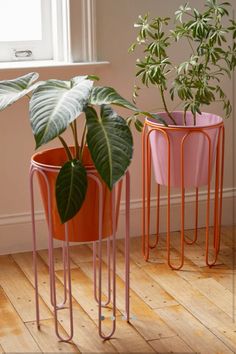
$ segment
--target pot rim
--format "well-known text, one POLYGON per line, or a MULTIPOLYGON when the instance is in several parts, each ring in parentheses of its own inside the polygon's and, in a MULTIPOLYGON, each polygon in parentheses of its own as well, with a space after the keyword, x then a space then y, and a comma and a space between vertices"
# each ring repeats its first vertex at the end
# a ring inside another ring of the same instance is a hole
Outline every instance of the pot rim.
MULTIPOLYGON (((219 119, 219 122, 205 125, 197 125, 199 126, 191 125, 186 126, 182 125, 176 125, 170 124, 167 126, 164 125, 160 123, 153 121, 152 122, 152 118, 146 116, 145 119, 145 124, 150 125, 148 126, 154 127, 159 126, 157 127, 162 129, 179 130, 193 130, 206 129, 210 129, 218 127, 224 125, 223 118, 213 113, 207 112, 202 112, 202 114, 197 114, 200 116, 204 116, 204 114, 210 115, 209 114, 213 115, 219 119)), ((164 111, 159 112, 153 113, 156 114, 164 114, 162 113, 168 114, 164 111)), ((183 111, 173 111, 173 113, 183 113, 183 111)))
MULTIPOLYGON (((62 166, 60 165, 52 165, 44 163, 39 162, 34 159, 37 157, 37 156, 50 151, 57 150, 64 150, 64 147, 53 147, 55 148, 50 148, 39 151, 32 155, 31 160, 31 164, 40 169, 55 172, 59 172, 62 166)), ((90 164, 84 164, 85 169, 91 171, 96 171, 96 169, 94 165, 90 164)))

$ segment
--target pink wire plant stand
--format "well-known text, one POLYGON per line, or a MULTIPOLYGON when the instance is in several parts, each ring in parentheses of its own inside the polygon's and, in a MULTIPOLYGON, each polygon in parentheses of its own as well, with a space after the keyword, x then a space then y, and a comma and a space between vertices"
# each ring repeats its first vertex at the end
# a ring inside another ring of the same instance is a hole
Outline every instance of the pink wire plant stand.
POLYGON ((211 267, 216 264, 218 255, 220 250, 220 242, 222 211, 223 178, 224 162, 224 153, 225 131, 223 122, 214 125, 203 129, 202 127, 188 127, 181 140, 180 149, 180 193, 181 197, 180 220, 180 257, 179 264, 173 264, 171 258, 171 175, 173 167, 171 157, 171 142, 167 131, 180 131, 180 127, 176 126, 168 126, 163 129, 160 125, 154 124, 147 118, 144 125, 142 140, 143 201, 143 208, 142 223, 143 227, 142 234, 142 251, 144 259, 148 262, 150 254, 150 250, 154 249, 158 246, 159 238, 160 214, 160 198, 161 184, 156 182, 157 197, 156 212, 156 228, 155 239, 153 243, 150 242, 151 205, 152 163, 152 150, 150 144, 150 137, 154 132, 158 132, 160 136, 164 138, 167 147, 166 151, 167 179, 166 185, 167 189, 166 242, 167 254, 167 262, 170 268, 174 270, 180 270, 184 264, 184 256, 185 244, 192 245, 198 240, 199 196, 199 187, 195 186, 195 215, 194 236, 193 240, 186 239, 185 234, 185 164, 185 150, 184 148, 186 143, 192 135, 202 135, 207 145, 206 153, 208 158, 207 162, 206 209, 205 234, 205 255, 206 265, 211 267), (214 210, 213 225, 213 247, 210 246, 210 217, 211 187, 213 159, 213 149, 212 142, 210 137, 211 129, 217 129, 217 135, 215 161, 214 189, 213 206, 214 210), (209 256, 212 247, 213 255, 209 256))
MULTIPOLYGON (((54 242, 52 230, 51 193, 55 192, 50 190, 50 186, 45 172, 51 172, 58 173, 59 169, 52 168, 44 166, 40 166, 31 159, 30 174, 30 189, 33 245, 33 259, 35 290, 36 314, 36 320, 38 329, 40 329, 39 291, 38 286, 37 255, 37 248, 35 216, 34 197, 34 174, 40 174, 44 178, 47 188, 48 206, 48 245, 49 267, 50 291, 50 297, 54 315, 55 331, 56 335, 60 341, 67 342, 72 340, 74 332, 73 319, 72 290, 69 248, 70 243, 68 239, 68 226, 65 222, 65 239, 62 243, 63 275, 64 297, 62 303, 58 304, 57 299, 55 267, 54 258, 54 242), (59 331, 58 320, 58 311, 67 309, 70 320, 70 329, 67 337, 62 337, 59 331)), ((112 235, 106 239, 107 245, 107 283, 108 287, 107 294, 107 299, 103 304, 102 299, 103 292, 102 287, 102 240, 103 220, 102 216, 103 204, 103 190, 101 180, 95 175, 96 169, 88 169, 87 176, 96 182, 99 192, 99 208, 98 212, 99 216, 98 231, 99 239, 93 242, 93 262, 94 284, 94 298, 98 305, 98 333, 102 339, 110 339, 115 332, 116 328, 116 231, 123 180, 119 181, 112 190, 112 235), (109 333, 105 334, 102 323, 104 319, 102 313, 102 309, 108 305, 112 306, 111 328, 109 333)), ((128 170, 124 178, 126 183, 125 194, 125 216, 126 222, 125 239, 125 313, 124 317, 128 323, 130 319, 129 289, 130 287, 130 259, 129 261, 130 249, 129 241, 130 233, 130 176, 128 170)))

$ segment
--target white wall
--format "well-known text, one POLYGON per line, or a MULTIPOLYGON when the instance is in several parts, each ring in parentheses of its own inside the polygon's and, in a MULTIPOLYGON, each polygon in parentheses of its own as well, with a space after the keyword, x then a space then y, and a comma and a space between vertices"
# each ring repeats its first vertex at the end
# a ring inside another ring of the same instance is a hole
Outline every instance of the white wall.
MULTIPOLYGON (((75 75, 86 74, 95 74, 101 77, 101 84, 110 85, 116 88, 118 92, 128 99, 131 99, 135 73, 135 54, 128 54, 128 48, 136 36, 133 24, 139 15, 148 12, 154 15, 164 15, 171 16, 175 10, 184 1, 178 0, 165 1, 159 0, 98 0, 97 17, 97 31, 99 60, 108 60, 111 65, 92 68, 84 68, 74 67, 9 70, 0 70, 0 79, 12 78, 33 70, 38 71, 42 80, 50 78, 68 79, 75 75)), ((0 142, 1 150, 0 159, 1 165, 0 182, 0 236, 1 240, 0 253, 14 252, 31 249, 31 239, 30 210, 28 180, 28 174, 30 158, 34 151, 34 141, 30 130, 26 98, 16 104, 0 114, 1 125, 0 132, 0 142)), ((141 235, 141 135, 135 132, 135 153, 131 168, 131 235, 141 235)), ((226 191, 224 202, 223 224, 229 224, 233 222, 232 206, 233 196, 233 130, 234 126, 232 118, 225 122, 226 128, 226 155, 225 180, 224 187, 226 191)), ((160 99, 154 89, 145 90, 141 92, 138 102, 139 107, 149 111, 160 107, 160 99)), ((40 247, 45 247, 46 243, 45 227, 42 218, 42 207, 38 197, 36 207, 38 214, 38 224, 40 247)), ((175 199, 176 203, 174 208, 176 212, 173 216, 173 229, 178 228, 178 220, 179 200, 175 199)), ((232 82, 228 82, 225 88, 232 99, 232 82)), ((173 54, 178 58, 186 49, 182 48, 173 54)), ((216 105, 211 109, 218 114, 223 114, 216 105)), ((165 229, 165 216, 163 212, 161 228, 165 229)), ((189 1, 197 6, 204 1, 189 1)), ((121 222, 120 235, 123 229, 123 222, 121 222)), ((58 144, 54 142, 48 146, 54 146, 58 144)), ((189 207, 193 202, 189 198, 189 207)), ((232 101, 235 105, 236 95, 232 101)), ((190 220, 187 226, 191 227, 190 220)), ((235 0, 233 2, 236 9, 235 0)))

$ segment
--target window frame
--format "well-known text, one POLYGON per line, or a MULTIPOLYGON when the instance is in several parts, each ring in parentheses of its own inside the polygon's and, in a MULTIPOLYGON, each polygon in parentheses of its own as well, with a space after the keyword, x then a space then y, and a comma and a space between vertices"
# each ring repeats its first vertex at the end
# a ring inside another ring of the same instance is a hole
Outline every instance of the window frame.
POLYGON ((68 18, 70 19, 69 24, 69 31, 70 53, 70 61, 75 63, 82 62, 97 62, 97 54, 96 31, 96 8, 97 0, 67 0, 68 2, 69 14, 68 18))

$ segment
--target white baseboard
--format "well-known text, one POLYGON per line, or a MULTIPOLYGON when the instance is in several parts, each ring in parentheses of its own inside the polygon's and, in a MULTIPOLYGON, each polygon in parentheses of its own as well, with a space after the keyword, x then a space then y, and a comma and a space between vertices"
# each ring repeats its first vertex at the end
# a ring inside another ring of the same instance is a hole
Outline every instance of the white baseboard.
MULTIPOLYGON (((31 229, 31 217, 30 212, 5 215, 0 215, 0 229, 1 241, 0 254, 7 254, 28 251, 32 250, 31 229)), ((235 214, 234 201, 236 194, 236 188, 226 188, 223 193, 223 208, 222 225, 232 225, 235 219, 235 214)), ((141 235, 142 231, 142 199, 131 200, 130 221, 130 227, 131 237, 141 235)), ((47 230, 43 211, 36 211, 36 222, 38 245, 39 250, 47 247, 47 230)), ((171 197, 171 230, 175 231, 180 229, 180 215, 181 197, 179 193, 171 197)), ((186 193, 185 204, 186 202, 185 226, 187 230, 193 228, 194 223, 195 197, 194 193, 186 193)), ((199 227, 204 227, 205 223, 205 213, 207 194, 204 190, 199 193, 199 227)), ((165 233, 166 225, 166 215, 167 197, 163 196, 160 203, 160 231, 165 233)), ((119 224, 117 234, 119 238, 123 237, 125 230, 125 204, 121 201, 121 207, 119 224)), ((156 199, 152 197, 151 204, 151 232, 155 233, 155 211, 156 199)), ((212 190, 211 195, 211 199, 213 199, 214 193, 212 190)), ((59 244, 55 241, 55 245, 59 244)))

